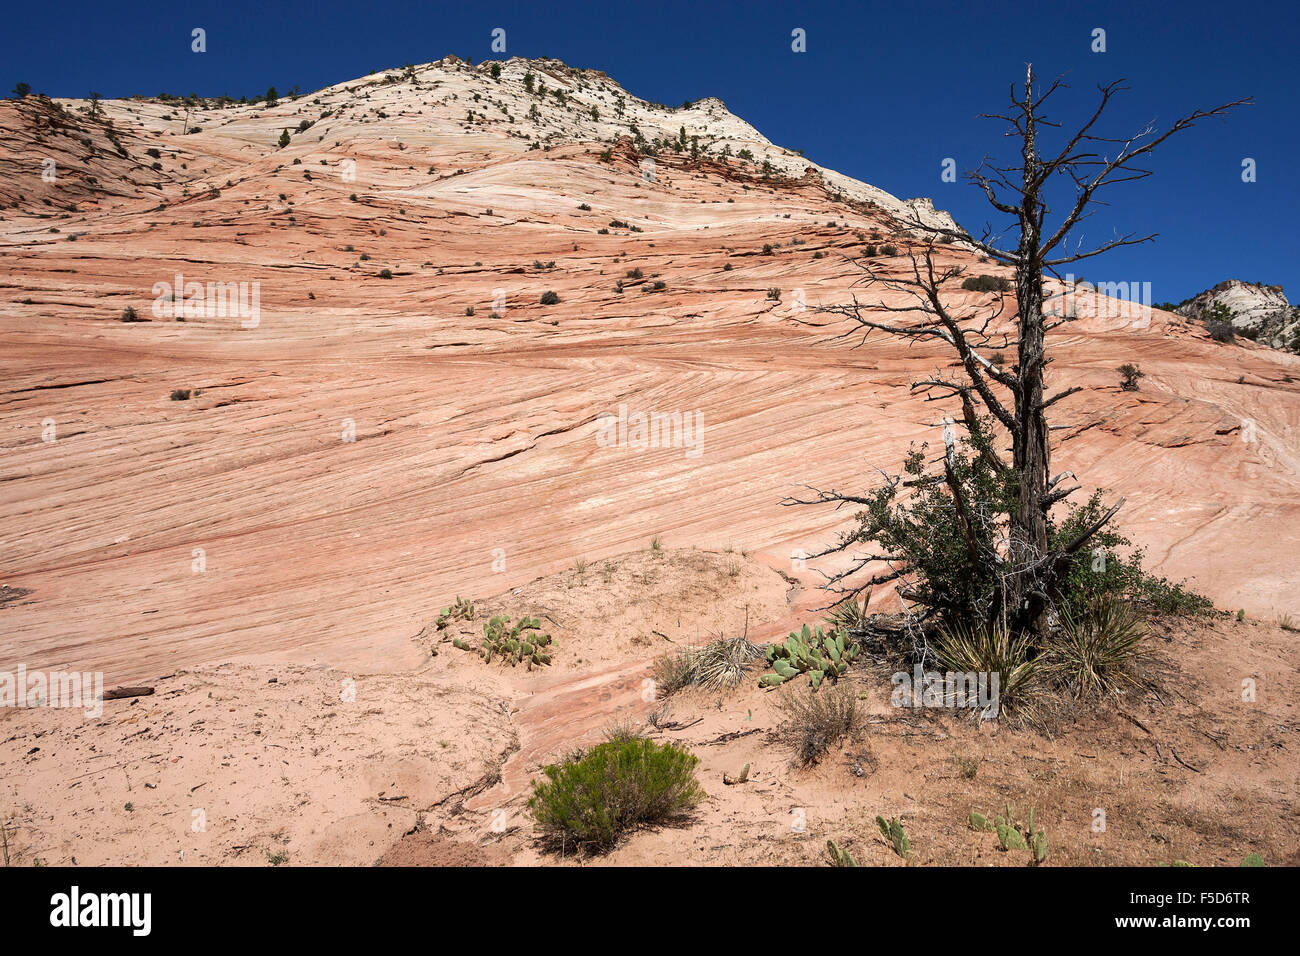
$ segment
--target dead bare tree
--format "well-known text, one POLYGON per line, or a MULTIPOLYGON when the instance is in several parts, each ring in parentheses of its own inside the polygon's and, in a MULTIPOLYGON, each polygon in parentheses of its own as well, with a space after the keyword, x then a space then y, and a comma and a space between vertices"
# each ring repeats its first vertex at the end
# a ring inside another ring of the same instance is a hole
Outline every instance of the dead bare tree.
MULTIPOLYGON (((1044 311, 1044 274, 1059 277, 1058 268, 1122 247, 1147 242, 1156 236, 1119 235, 1090 249, 1066 245, 1073 229, 1094 213, 1102 189, 1152 175, 1140 162, 1165 140, 1203 120, 1252 101, 1246 99, 1187 114, 1162 131, 1153 123, 1126 139, 1098 135, 1094 130, 1113 97, 1127 88, 1122 80, 1101 87, 1097 108, 1053 156, 1040 154, 1039 128, 1061 126, 1047 118, 1044 105, 1066 84, 1059 78, 1040 91, 1030 64, 1021 96, 1012 84, 1008 113, 983 115, 1005 123, 1020 146, 1018 163, 998 166, 987 159, 968 176, 998 213, 1012 220, 1000 233, 988 225, 978 239, 959 229, 923 222, 918 214, 906 224, 921 241, 910 243, 902 271, 859 260, 865 276, 859 283, 893 295, 893 299, 823 307, 817 311, 852 322, 846 336, 877 331, 913 342, 943 343, 956 354, 958 374, 939 373, 913 384, 934 399, 961 399, 961 421, 984 463, 1014 490, 1001 547, 990 545, 994 531, 981 503, 969 501, 958 476, 953 434, 946 426, 942 476, 930 480, 946 482, 967 546, 966 561, 992 568, 1000 589, 984 612, 1001 616, 1015 633, 1043 634, 1047 615, 1077 552, 1120 510, 1123 498, 1067 540, 1049 541, 1050 509, 1076 491, 1069 472, 1052 477, 1048 409, 1079 390, 1077 386, 1046 395, 1047 333, 1073 318, 1056 310, 1044 311), (1002 294, 994 307, 953 308, 946 287, 965 271, 958 265, 939 266, 935 252, 946 244, 965 246, 1014 271, 1014 298, 1010 315, 1002 294), (1057 177, 1068 177, 1075 190, 1068 209, 1053 227, 1047 194, 1057 177), (988 415, 1010 438, 1011 462, 1004 462, 980 423, 988 415), (990 350, 1016 348, 1017 364, 1007 370, 990 350), (1014 250, 1002 247, 1006 232, 1019 233, 1014 250)), ((907 576, 907 555, 872 553, 856 556, 847 569, 830 576, 830 587, 851 594, 907 576), (845 586, 863 568, 883 560, 888 568, 867 581, 845 586)), ((787 499, 788 504, 827 503, 865 506, 878 499, 819 490, 813 500, 787 499)), ((873 530, 869 523, 819 554, 828 555, 866 542, 873 530)), ((942 602, 944 598, 930 593, 923 599, 942 602)))

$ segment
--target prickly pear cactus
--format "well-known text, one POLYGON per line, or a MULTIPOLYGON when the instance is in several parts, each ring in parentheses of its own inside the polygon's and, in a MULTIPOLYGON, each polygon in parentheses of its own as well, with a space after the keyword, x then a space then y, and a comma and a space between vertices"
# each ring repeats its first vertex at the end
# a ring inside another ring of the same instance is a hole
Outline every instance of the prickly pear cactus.
POLYGON ((846 850, 840 849, 833 840, 827 840, 826 846, 832 862, 832 865, 838 867, 855 867, 858 865, 850 853, 846 850))
POLYGON ((1047 838, 1044 831, 1040 829, 1034 835, 1031 840, 1031 847, 1035 863, 1042 863, 1046 858, 1048 854, 1048 845, 1047 838))
POLYGON ((910 856, 910 842, 899 819, 895 817, 887 820, 882 816, 877 816, 876 822, 885 839, 891 846, 896 854, 905 859, 910 856))
POLYGON ((969 819, 971 827, 976 830, 996 832, 1000 847, 1003 851, 1020 850, 1029 850, 1035 863, 1041 863, 1046 859, 1049 849, 1047 836, 1042 829, 1035 826, 1035 811, 1031 808, 1027 826, 1023 829, 1015 823, 1009 803, 1005 806, 1005 816, 997 816, 991 821, 982 814, 972 811, 969 819))
POLYGON ((464 601, 457 595, 454 605, 442 609, 435 621, 435 625, 438 630, 444 630, 452 621, 459 620, 469 621, 474 619, 475 614, 474 605, 470 602, 464 601))
POLYGON ((995 829, 1002 850, 1024 850, 1028 848, 1023 836, 1015 825, 1009 803, 1005 806, 1005 816, 996 816, 995 821, 995 829))
POLYGON ((845 674, 861 652, 858 643, 850 640, 847 631, 841 629, 828 636, 819 625, 814 632, 806 623, 800 633, 792 632, 784 643, 769 645, 766 656, 773 671, 763 675, 759 682, 760 687, 767 688, 775 687, 804 673, 809 673, 811 689, 815 691, 827 676, 834 681, 845 674))
POLYGON ((486 662, 491 662, 494 657, 515 666, 523 662, 530 670, 536 666, 550 665, 551 661, 549 650, 553 643, 551 635, 539 632, 540 622, 536 617, 526 617, 512 624, 509 616, 499 615, 493 617, 484 624, 484 639, 478 648, 459 638, 452 639, 453 646, 463 650, 475 651, 486 662))

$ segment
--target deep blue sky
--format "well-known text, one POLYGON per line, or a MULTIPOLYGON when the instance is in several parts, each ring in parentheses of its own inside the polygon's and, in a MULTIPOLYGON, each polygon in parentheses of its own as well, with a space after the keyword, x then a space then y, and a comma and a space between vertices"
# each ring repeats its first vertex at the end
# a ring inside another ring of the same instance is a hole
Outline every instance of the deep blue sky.
POLYGON ((307 91, 382 69, 433 60, 449 53, 486 60, 494 27, 507 30, 507 55, 558 57, 572 65, 602 69, 639 97, 671 104, 712 94, 775 142, 902 197, 928 195, 976 232, 991 212, 973 186, 940 182, 941 161, 953 156, 961 173, 1005 147, 1000 128, 976 114, 1003 109, 1009 83, 1021 77, 1029 59, 1044 78, 1067 72, 1072 89, 1056 103, 1055 117, 1071 122, 1090 109, 1097 83, 1125 77, 1133 88, 1113 107, 1107 133, 1133 133, 1150 119, 1168 122, 1190 110, 1253 95, 1257 104, 1179 135, 1155 155, 1153 178, 1113 190, 1110 207, 1093 216, 1084 240, 1103 240, 1115 229, 1160 232, 1155 244, 1111 253, 1078 269, 1090 280, 1151 281, 1154 301, 1178 301, 1226 277, 1284 284, 1293 301, 1300 299, 1297 230, 1300 217, 1297 6, 1280 0, 1242 4, 1188 0, 1177 3, 937 2, 894 0, 885 3, 641 2, 366 2, 326 0, 277 7, 233 0, 162 5, 74 1, 57 4, 10 4, 0 34, 1 89, 25 80, 38 92, 61 96, 153 94, 252 95, 298 85, 307 91), (207 53, 190 53, 190 30, 207 29, 207 53), (1244 157, 1257 160, 1258 182, 1241 182, 1244 157), (791 52, 791 30, 806 30, 807 53, 791 52), (1107 53, 1091 52, 1092 30, 1106 29, 1107 53))

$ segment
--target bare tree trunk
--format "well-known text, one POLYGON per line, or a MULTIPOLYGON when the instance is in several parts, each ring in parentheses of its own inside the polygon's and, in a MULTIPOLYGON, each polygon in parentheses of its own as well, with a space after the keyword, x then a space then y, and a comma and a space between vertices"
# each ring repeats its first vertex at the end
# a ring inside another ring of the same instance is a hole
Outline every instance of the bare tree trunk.
MULTIPOLYGON (((1017 504, 1010 518, 1010 544, 1016 565, 1024 566, 1048 555, 1047 511, 1044 507, 1050 475, 1050 450, 1044 402, 1045 335, 1043 311, 1043 266, 1040 254, 1042 201, 1039 195, 1039 160, 1036 142, 1036 117, 1032 109, 1026 110, 1022 149, 1023 197, 1019 212, 1021 233, 1015 268, 1018 324, 1018 368, 1015 389, 1015 427, 1013 431, 1013 467, 1017 482, 1017 504)), ((1046 627, 1047 595, 1043 594, 1033 575, 1019 575, 1009 582, 1008 603, 1020 629, 1040 635, 1046 627)), ((1027 71, 1025 102, 1034 103, 1032 65, 1027 71)))

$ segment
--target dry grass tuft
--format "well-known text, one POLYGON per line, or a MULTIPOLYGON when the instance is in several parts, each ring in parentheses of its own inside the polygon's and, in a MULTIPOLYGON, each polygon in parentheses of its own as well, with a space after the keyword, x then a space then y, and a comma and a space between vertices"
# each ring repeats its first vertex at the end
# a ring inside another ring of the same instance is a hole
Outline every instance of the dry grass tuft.
POLYGON ((842 740, 856 738, 862 732, 862 717, 858 712, 856 695, 847 685, 833 685, 813 692, 805 685, 798 689, 792 688, 783 692, 777 700, 777 707, 783 718, 779 731, 783 743, 792 750, 795 763, 804 767, 814 765, 833 747, 842 740))

